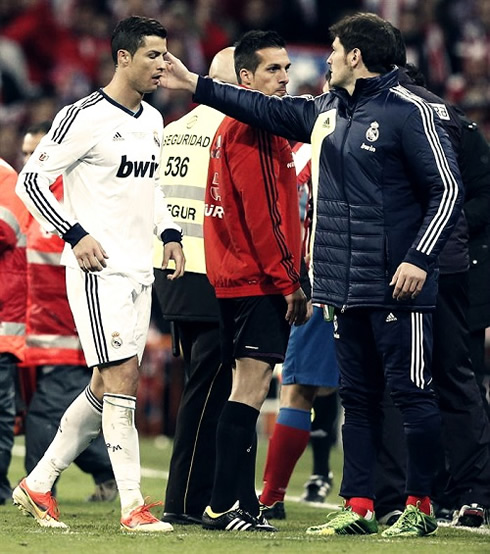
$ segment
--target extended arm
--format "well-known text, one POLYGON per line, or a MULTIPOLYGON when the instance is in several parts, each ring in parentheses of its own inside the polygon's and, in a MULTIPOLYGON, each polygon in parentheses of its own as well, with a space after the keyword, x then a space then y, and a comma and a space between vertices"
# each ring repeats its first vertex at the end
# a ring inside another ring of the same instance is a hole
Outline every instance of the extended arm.
POLYGON ((186 90, 193 93, 195 102, 208 105, 238 120, 292 140, 304 142, 309 142, 312 129, 320 109, 321 103, 317 99, 287 96, 283 98, 265 95, 260 92, 233 85, 222 83, 209 78, 201 77, 187 70, 180 60, 168 53, 166 57, 167 62, 164 74, 161 78, 161 85, 167 88, 186 90))

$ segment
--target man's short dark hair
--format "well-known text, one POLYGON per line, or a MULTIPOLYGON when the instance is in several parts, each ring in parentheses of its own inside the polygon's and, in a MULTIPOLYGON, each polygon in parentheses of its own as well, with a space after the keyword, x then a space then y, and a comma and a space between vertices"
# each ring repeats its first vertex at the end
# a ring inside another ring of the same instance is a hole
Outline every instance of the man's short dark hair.
POLYGON ((167 38, 167 31, 160 22, 154 19, 140 16, 131 16, 120 21, 116 26, 112 34, 111 41, 111 50, 114 63, 117 64, 117 52, 122 49, 128 51, 133 56, 137 50, 141 47, 144 41, 146 36, 157 36, 163 38, 167 38))
POLYGON ((392 29, 395 39, 393 57, 393 63, 400 67, 405 67, 407 63, 406 48, 405 42, 402 34, 400 30, 396 27, 392 25, 392 29))
POLYGON ((239 39, 235 45, 234 60, 235 72, 237 77, 238 83, 241 83, 240 74, 240 69, 246 69, 254 73, 261 61, 257 53, 258 50, 269 48, 285 48, 286 44, 284 40, 278 33, 274 31, 253 30, 246 33, 239 39))
POLYGON ((411 63, 407 63, 406 46, 401 32, 397 27, 393 26, 392 27, 395 39, 395 44, 392 62, 400 68, 405 68, 405 71, 414 84, 426 88, 426 82, 425 77, 421 70, 411 63))
POLYGON ((358 13, 345 17, 328 29, 333 40, 337 37, 347 53, 357 48, 361 51, 362 59, 368 71, 375 73, 385 73, 392 69, 395 45, 395 38, 391 24, 374 14, 370 13, 358 13))

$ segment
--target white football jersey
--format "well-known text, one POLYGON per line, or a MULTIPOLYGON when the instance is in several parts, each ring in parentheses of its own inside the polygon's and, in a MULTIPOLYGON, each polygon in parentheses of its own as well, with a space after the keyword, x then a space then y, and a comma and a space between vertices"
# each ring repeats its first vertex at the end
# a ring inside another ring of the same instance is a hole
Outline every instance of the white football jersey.
MULTIPOLYGON (((163 135, 163 120, 161 114, 145 101, 135 114, 107 96, 103 91, 99 90, 63 109, 58 113, 48 134, 44 136, 19 176, 17 191, 36 219, 48 230, 62 236, 77 222, 101 244, 109 257, 104 272, 123 273, 145 285, 153 281, 152 260, 153 233, 159 236, 166 229, 181 229, 173 221, 158 183, 159 173, 158 169, 163 135), (61 206, 49 189, 50 185, 62 173, 64 182, 64 200, 61 206)), ((72 267, 79 267, 71 247, 67 242, 60 263, 72 267)))

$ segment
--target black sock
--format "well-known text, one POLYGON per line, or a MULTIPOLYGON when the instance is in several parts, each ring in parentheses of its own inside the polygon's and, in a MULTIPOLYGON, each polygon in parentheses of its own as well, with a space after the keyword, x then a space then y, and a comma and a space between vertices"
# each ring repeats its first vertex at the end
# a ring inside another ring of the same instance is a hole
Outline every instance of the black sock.
POLYGON ((255 486, 256 463, 257 447, 257 434, 255 431, 252 447, 247 453, 243 462, 239 494, 240 507, 247 511, 250 514, 256 518, 259 514, 259 503, 255 486))
POLYGON ((313 475, 321 475, 327 478, 329 473, 329 460, 331 448, 336 441, 336 424, 338 412, 338 403, 337 392, 326 396, 317 396, 313 406, 315 415, 312 422, 310 443, 311 443, 313 455, 313 475))
POLYGON ((214 512, 220 513, 226 511, 236 502, 242 489, 242 479, 248 454, 253 450, 254 439, 259 411, 243 403, 228 401, 223 409, 217 426, 216 447, 216 466, 214 482, 210 505, 214 512))

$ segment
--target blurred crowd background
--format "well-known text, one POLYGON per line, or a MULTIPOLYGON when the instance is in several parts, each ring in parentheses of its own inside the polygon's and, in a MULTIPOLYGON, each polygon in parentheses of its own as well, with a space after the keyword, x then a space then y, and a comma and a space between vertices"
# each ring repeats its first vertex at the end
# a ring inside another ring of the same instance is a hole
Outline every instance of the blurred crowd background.
MULTIPOLYGON (((490 140, 490 0, 0 0, 0 155, 19 171, 22 165, 21 143, 25 131, 30 125, 52 119, 60 108, 107 84, 112 76, 113 66, 110 50, 110 35, 117 21, 132 14, 144 15, 157 18, 168 28, 168 48, 195 72, 206 74, 211 59, 217 51, 233 43, 244 32, 251 29, 275 29, 287 40, 289 54, 292 60, 289 90, 290 94, 321 93, 330 47, 328 27, 346 13, 359 10, 375 12, 400 28, 406 41, 409 61, 419 67, 426 77, 430 89, 460 107, 479 124, 490 140)), ((153 313, 138 395, 138 428, 142 434, 173 434, 176 413, 183 385, 182 360, 173 356, 167 327, 158 313, 153 313)), ((146 98, 162 112, 167 123, 180 117, 192 107, 189 93, 160 89, 146 98)))
MULTIPOLYGON (((425 75, 430 89, 460 107, 483 128, 490 139, 490 0, 158 0, 0 0, 0 155, 17 169, 21 168, 20 143, 24 130, 33 123, 51 119, 61 106, 81 98, 109 81, 113 70, 109 41, 111 31, 118 20, 132 14, 145 15, 159 19, 169 30, 168 49, 183 60, 189 68, 204 75, 214 54, 249 29, 276 29, 287 41, 292 60, 290 93, 319 92, 326 69, 325 60, 329 52, 328 27, 347 12, 360 10, 378 13, 401 29, 408 47, 409 61, 418 66, 425 75)), ((167 122, 179 117, 190 109, 189 94, 160 89, 148 100, 162 111, 167 122)))

